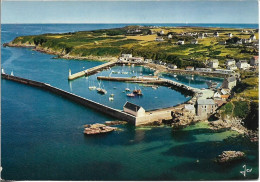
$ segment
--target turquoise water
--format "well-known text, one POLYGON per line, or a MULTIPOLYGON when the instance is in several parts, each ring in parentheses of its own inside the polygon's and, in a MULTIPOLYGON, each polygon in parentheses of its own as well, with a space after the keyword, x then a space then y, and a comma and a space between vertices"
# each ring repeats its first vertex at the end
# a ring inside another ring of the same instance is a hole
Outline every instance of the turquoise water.
MULTIPOLYGON (((77 104, 58 96, 42 90, 6 80, 1 80, 2 98, 2 130, 2 178, 12 180, 195 180, 206 179, 210 180, 227 179, 253 179, 258 177, 258 145, 250 143, 244 138, 236 137, 238 133, 229 131, 225 132, 212 132, 203 123, 191 126, 181 130, 174 131, 169 127, 135 127, 128 125, 119 126, 123 130, 100 136, 88 137, 83 135, 83 124, 102 122, 115 119, 77 104), (224 150, 241 150, 246 152, 247 159, 231 165, 220 166, 211 160, 224 150), (240 173, 244 164, 254 170, 244 178, 240 173)), ((35 80, 42 81, 93 100, 121 109, 127 98, 123 91, 125 87, 134 88, 142 88, 144 96, 139 98, 129 99, 133 102, 141 105, 147 110, 159 107, 168 107, 186 101, 188 97, 166 87, 161 87, 157 90, 136 84, 103 81, 101 85, 111 93, 115 94, 114 102, 108 102, 108 95, 102 96, 88 89, 89 85, 97 84, 96 75, 81 78, 69 83, 67 79, 69 69, 75 72, 101 64, 101 62, 57 59, 52 59, 53 55, 48 55, 22 48, 2 48, 2 65, 9 74, 13 70, 15 75, 35 80)), ((51 32, 70 31, 78 27, 74 25, 7 25, 3 25, 2 39, 3 42, 12 40, 15 36, 51 32)), ((153 74, 151 70, 140 67, 126 67, 113 67, 114 71, 135 71, 132 75, 141 73, 145 75, 153 74)), ((213 78, 194 77, 193 85, 203 89, 206 81, 213 78)), ((81 25, 82 29, 98 29, 100 25, 95 26, 81 25)), ((189 78, 178 77, 178 81, 185 83, 189 78)), ((109 75, 112 71, 105 71, 98 74, 104 76, 109 75)), ((112 76, 131 76, 116 74, 112 76)), ((103 25, 111 27, 116 25, 103 25)))

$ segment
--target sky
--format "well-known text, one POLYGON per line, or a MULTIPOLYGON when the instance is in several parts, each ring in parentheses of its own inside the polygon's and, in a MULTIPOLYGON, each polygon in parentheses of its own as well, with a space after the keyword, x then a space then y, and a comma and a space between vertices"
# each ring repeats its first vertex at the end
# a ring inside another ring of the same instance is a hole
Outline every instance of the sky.
POLYGON ((257 0, 223 1, 202 0, 198 1, 193 0, 177 1, 176 0, 172 1, 127 1, 123 0, 119 1, 110 1, 106 0, 102 1, 48 1, 50 0, 44 1, 37 0, 31 1, 23 1, 19 0, 15 1, 9 0, 3 0, 1 4, 1 23, 258 23, 258 4, 257 0))

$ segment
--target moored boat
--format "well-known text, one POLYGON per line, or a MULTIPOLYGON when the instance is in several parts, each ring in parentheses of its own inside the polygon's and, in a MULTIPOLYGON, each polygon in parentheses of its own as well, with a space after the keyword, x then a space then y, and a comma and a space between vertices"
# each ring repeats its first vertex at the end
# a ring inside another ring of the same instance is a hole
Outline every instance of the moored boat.
POLYGON ((127 94, 128 97, 135 97, 135 94, 131 93, 127 94))
POLYGON ((106 90, 101 88, 98 88, 96 89, 98 93, 102 94, 106 94, 108 92, 106 90))

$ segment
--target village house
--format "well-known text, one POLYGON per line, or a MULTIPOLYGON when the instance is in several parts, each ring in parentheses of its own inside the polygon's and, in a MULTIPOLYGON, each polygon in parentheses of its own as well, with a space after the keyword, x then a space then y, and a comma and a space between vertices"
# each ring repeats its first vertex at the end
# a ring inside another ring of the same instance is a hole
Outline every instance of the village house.
POLYGON ((164 41, 163 37, 156 37, 155 41, 162 42, 160 41, 164 41))
POLYGON ((221 69, 215 69, 214 73, 228 74, 230 74, 234 72, 233 70, 221 69))
POLYGON ((132 58, 132 54, 122 54, 120 58, 119 56, 119 61, 128 61, 129 58, 132 58))
POLYGON ((194 67, 190 66, 187 66, 186 69, 188 71, 194 71, 194 67))
POLYGON ((210 68, 196 68, 196 71, 207 72, 211 72, 213 70, 210 68))
POLYGON ((172 39, 172 34, 168 34, 168 39, 172 39))
POLYGON ((240 60, 240 61, 236 63, 237 68, 240 69, 244 69, 242 70, 247 69, 250 67, 250 66, 246 60, 240 60))
POLYGON ((219 37, 219 33, 218 32, 214 32, 213 35, 215 37, 219 37))
POLYGON ((164 31, 162 29, 159 33, 160 35, 164 35, 164 31))
POLYGON ((204 33, 199 33, 198 38, 201 39, 205 38, 205 37, 204 33))
POLYGON ((198 40, 194 39, 195 40, 191 40, 191 44, 198 44, 198 40))
POLYGON ((130 114, 135 116, 138 117, 145 116, 145 112, 144 108, 143 108, 140 106, 133 104, 129 102, 126 102, 124 106, 123 107, 123 111, 130 114))
POLYGON ((180 40, 176 43, 179 45, 184 45, 184 40, 180 40))
POLYGON ((237 66, 234 64, 230 65, 228 65, 227 68, 229 70, 237 70, 237 66))
POLYGON ((145 59, 144 62, 147 63, 152 63, 154 61, 151 59, 145 59))
POLYGON ((256 37, 253 33, 250 37, 250 40, 254 41, 255 39, 256 41, 256 37))
POLYGON ((192 114, 195 114, 196 113, 195 108, 193 104, 185 104, 184 107, 184 109, 192 114))
POLYGON ((177 66, 173 64, 168 64, 168 67, 172 69, 177 69, 177 66))
POLYGON ((129 62, 140 63, 144 62, 144 58, 142 57, 132 57, 128 59, 129 62))
POLYGON ((236 78, 233 76, 229 77, 226 77, 223 82, 221 87, 224 89, 230 89, 231 90, 235 85, 236 87, 236 78))
POLYGON ((213 96, 215 98, 221 98, 221 94, 222 96, 221 91, 220 92, 219 90, 215 92, 213 96))
POLYGON ((209 66, 211 68, 218 68, 219 63, 218 59, 212 59, 211 61, 210 59, 209 66))
POLYGON ((227 60, 226 61, 226 66, 228 66, 236 64, 236 61, 233 59, 229 59, 227 60))
POLYGON ((250 60, 250 66, 258 66, 259 64, 259 56, 253 56, 250 60))
POLYGON ((232 33, 228 33, 228 37, 232 38, 233 34, 232 36, 232 33))
POLYGON ((245 44, 251 43, 252 40, 250 39, 242 39, 242 43, 245 44))
POLYGON ((242 39, 239 40, 235 43, 238 44, 240 45, 243 44, 242 39))
POLYGON ((207 119, 211 114, 215 113, 216 109, 217 109, 217 105, 213 99, 198 99, 197 102, 197 116, 198 116, 202 119, 207 119))

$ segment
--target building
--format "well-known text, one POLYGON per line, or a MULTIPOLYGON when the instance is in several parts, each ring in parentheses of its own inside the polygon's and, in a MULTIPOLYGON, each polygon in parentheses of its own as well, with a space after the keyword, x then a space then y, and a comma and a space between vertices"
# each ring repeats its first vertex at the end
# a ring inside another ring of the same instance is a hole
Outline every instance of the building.
POLYGON ((229 59, 227 60, 226 61, 226 66, 228 66, 236 64, 236 61, 233 59, 229 59))
POLYGON ((229 77, 226 77, 223 82, 221 87, 224 89, 230 89, 231 90, 235 85, 236 87, 236 78, 233 76, 229 77))
POLYGON ((198 99, 197 102, 197 116, 200 116, 201 119, 207 119, 211 114, 215 113, 216 109, 217 109, 217 105, 213 99, 198 99))
POLYGON ((250 60, 250 66, 259 66, 259 56, 253 56, 250 60))
POLYGON ((176 43, 179 45, 184 45, 184 41, 182 40, 180 40, 176 43))
POLYGON ((215 37, 219 37, 219 33, 218 32, 214 32, 213 35, 215 37))
POLYGON ((210 68, 196 68, 196 71, 205 72, 211 72, 213 70, 210 68))
POLYGON ((242 70, 247 69, 250 67, 250 66, 246 60, 240 60, 240 61, 236 63, 237 68, 240 69, 244 69, 242 70))
POLYGON ((233 70, 221 69, 215 69, 214 73, 227 74, 231 74, 235 72, 233 70))
POLYGON ((253 41, 250 39, 242 39, 242 43, 244 44, 251 43, 253 41))
POLYGON ((160 41, 164 41, 163 37, 156 37, 155 41, 162 42, 160 41))
POLYGON ((188 66, 187 65, 186 70, 190 71, 194 71, 194 67, 190 66, 188 66))
POLYGON ((242 39, 239 40, 235 43, 238 44, 240 45, 243 44, 242 39))
POLYGON ((119 56, 119 61, 128 61, 129 58, 132 58, 132 54, 122 54, 120 58, 119 56))
POLYGON ((194 39, 195 40, 191 40, 191 44, 198 44, 198 40, 194 39))
POLYGON ((168 67, 172 69, 177 69, 177 66, 173 64, 169 64, 168 67))
POLYGON ((218 59, 212 59, 214 60, 210 60, 209 65, 210 68, 218 68, 219 63, 218 59))
POLYGON ((230 65, 228 65, 227 68, 229 70, 237 70, 237 66, 234 64, 230 65))
POLYGON ((213 96, 215 98, 221 98, 221 92, 220 91, 216 91, 213 96))
POLYGON ((257 39, 256 38, 256 37, 253 33, 250 37, 250 38, 252 41, 257 39))
POLYGON ((168 39, 172 39, 172 34, 168 34, 168 39))
POLYGON ((184 109, 193 114, 195 114, 195 108, 193 104, 185 104, 184 107, 184 109))
POLYGON ((198 38, 201 39, 205 38, 205 37, 204 33, 199 33, 198 38))
POLYGON ((159 33, 160 35, 164 35, 164 31, 162 29, 159 33))
POLYGON ((232 36, 232 33, 228 33, 228 37, 232 38, 233 34, 232 36))
POLYGON ((133 104, 129 102, 126 102, 124 106, 123 107, 123 111, 132 115, 137 116, 135 117, 145 116, 145 110, 141 107, 137 105, 133 104))
POLYGON ((144 62, 144 58, 142 57, 132 57, 128 59, 129 62, 133 62, 140 63, 144 62))
POLYGON ((154 61, 151 59, 145 59, 145 61, 143 62, 148 63, 152 63, 154 61))

